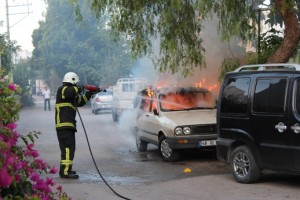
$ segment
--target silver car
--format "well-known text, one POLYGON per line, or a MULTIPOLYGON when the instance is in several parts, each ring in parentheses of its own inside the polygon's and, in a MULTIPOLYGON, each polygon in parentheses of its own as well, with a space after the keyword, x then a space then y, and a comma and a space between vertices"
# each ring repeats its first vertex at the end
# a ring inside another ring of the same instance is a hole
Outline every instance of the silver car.
POLYGON ((106 92, 102 91, 92 96, 91 101, 91 105, 92 113, 96 114, 100 111, 104 111, 103 110, 107 111, 111 111, 112 107, 113 99, 113 94, 111 90, 106 90, 106 92))
POLYGON ((198 148, 203 149, 216 149, 216 141, 217 137, 216 128, 216 101, 211 92, 207 89, 192 87, 186 88, 164 88, 152 91, 147 89, 140 92, 134 103, 136 114, 135 135, 136 133, 136 143, 138 151, 142 152, 147 150, 148 143, 153 144, 158 146, 159 153, 164 161, 175 161, 179 159, 183 149, 194 149, 198 148))

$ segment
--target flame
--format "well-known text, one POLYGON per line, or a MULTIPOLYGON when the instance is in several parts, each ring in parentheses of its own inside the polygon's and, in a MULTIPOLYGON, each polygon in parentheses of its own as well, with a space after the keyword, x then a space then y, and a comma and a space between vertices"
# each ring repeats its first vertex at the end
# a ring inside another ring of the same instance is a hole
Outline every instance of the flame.
POLYGON ((194 85, 194 87, 204 88, 209 90, 210 91, 217 90, 219 86, 217 85, 219 84, 214 84, 210 85, 206 84, 206 80, 205 78, 201 78, 203 79, 198 82, 195 82, 194 85))
POLYGON ((187 92, 183 93, 167 93, 160 99, 161 105, 162 108, 168 110, 177 110, 188 109, 196 107, 212 107, 213 101, 213 99, 211 93, 202 93, 187 92))
POLYGON ((150 87, 148 88, 147 89, 147 94, 149 97, 153 97, 154 96, 154 92, 152 88, 150 87))

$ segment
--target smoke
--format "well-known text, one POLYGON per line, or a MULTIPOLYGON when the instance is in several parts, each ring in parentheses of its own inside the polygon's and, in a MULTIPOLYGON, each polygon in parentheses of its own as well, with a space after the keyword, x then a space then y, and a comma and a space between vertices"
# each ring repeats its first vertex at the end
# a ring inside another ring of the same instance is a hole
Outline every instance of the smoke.
MULTIPOLYGON (((218 78, 220 71, 220 67, 222 62, 225 58, 234 56, 239 58, 245 52, 241 52, 238 39, 234 38, 229 42, 222 42, 219 35, 218 30, 218 19, 215 17, 203 24, 203 29, 201 36, 203 39, 203 46, 205 49, 205 58, 207 66, 206 68, 202 69, 197 68, 194 72, 192 76, 185 78, 179 73, 172 74, 168 73, 161 73, 155 70, 154 66, 149 58, 143 58, 138 60, 132 72, 133 76, 136 77, 144 78, 148 81, 149 85, 153 85, 155 87, 167 87, 182 86, 186 87, 193 86, 203 87, 210 90, 213 94, 216 99, 218 97, 220 82, 219 84, 218 78)), ((128 111, 120 118, 119 123, 119 127, 125 135, 127 132, 130 141, 135 143, 133 129, 135 125, 136 117, 136 113, 128 111)), ((154 50, 158 50, 158 41, 153 41, 154 50)))
MULTIPOLYGON (((215 17, 203 24, 203 31, 201 32, 201 36, 203 39, 203 46, 205 49, 205 58, 207 66, 206 68, 200 69, 198 68, 194 71, 192 76, 185 78, 179 73, 172 74, 168 73, 161 73, 155 70, 154 66, 149 58, 143 58, 137 61, 132 73, 135 77, 142 77, 148 80, 150 85, 159 86, 159 87, 166 86, 199 86, 208 88, 215 85, 213 92, 217 96, 220 84, 218 78, 220 71, 220 67, 223 60, 228 57, 240 57, 245 53, 240 51, 239 43, 238 39, 234 38, 228 42, 222 42, 219 35, 218 30, 218 19, 215 17)), ((154 50, 154 54, 158 54, 158 41, 154 40, 153 43, 154 50)))
POLYGON ((119 131, 122 135, 121 136, 127 143, 133 146, 135 146, 135 131, 136 123, 137 109, 131 109, 126 111, 119 117, 118 127, 119 131))

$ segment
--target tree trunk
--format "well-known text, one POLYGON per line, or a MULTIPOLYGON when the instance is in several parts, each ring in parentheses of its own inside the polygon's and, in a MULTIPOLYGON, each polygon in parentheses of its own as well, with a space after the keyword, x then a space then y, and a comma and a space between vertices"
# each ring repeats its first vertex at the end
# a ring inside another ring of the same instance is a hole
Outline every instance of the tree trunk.
POLYGON ((281 44, 274 54, 268 59, 267 63, 283 63, 288 62, 289 58, 290 58, 297 47, 298 44, 300 39, 300 29, 296 12, 293 8, 289 8, 289 7, 285 8, 284 4, 285 0, 275 0, 275 6, 278 11, 283 19, 285 27, 284 36, 283 42, 281 44))

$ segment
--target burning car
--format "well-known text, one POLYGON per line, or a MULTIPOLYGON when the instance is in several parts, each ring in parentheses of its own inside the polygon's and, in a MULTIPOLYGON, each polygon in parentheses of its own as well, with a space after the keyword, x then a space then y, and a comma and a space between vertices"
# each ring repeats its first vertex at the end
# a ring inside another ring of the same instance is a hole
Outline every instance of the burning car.
POLYGON ((175 88, 162 88, 154 90, 148 89, 140 91, 134 103, 134 106, 137 112, 136 119, 136 126, 135 131, 137 148, 140 153, 146 151, 149 143, 156 145, 163 160, 169 162, 180 160, 181 151, 184 149, 193 149, 197 148, 210 149, 215 149, 217 136, 216 129, 216 102, 212 93, 207 89, 195 87, 177 87, 175 88))

